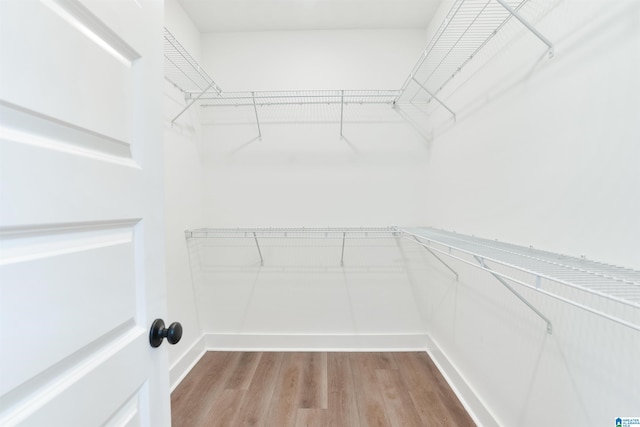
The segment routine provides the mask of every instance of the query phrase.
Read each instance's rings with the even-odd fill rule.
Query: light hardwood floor
[[[266,426],[270,427],[327,426],[345,427],[358,426],[471,426],[475,425],[440,373],[426,353],[421,352],[350,353],[294,352],[207,352],[172,394],[172,427],[229,426]]]

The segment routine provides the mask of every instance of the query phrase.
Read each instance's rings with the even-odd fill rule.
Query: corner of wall
[[[172,125],[171,120],[186,106],[183,94],[168,83],[165,86],[164,148],[165,154],[165,210],[166,258],[168,321],[178,321],[182,323],[184,330],[182,341],[177,345],[169,348],[169,359],[171,367],[171,383],[173,388],[199,358],[202,345],[202,327],[198,316],[192,280],[190,254],[184,234],[185,229],[202,226],[203,213],[202,204],[203,190],[199,119],[197,110],[189,109]],[[165,5],[165,25],[187,50],[198,59],[200,52],[200,33],[176,0],[166,0]]]
[[[445,354],[431,337],[427,336],[426,352],[434,363],[449,385],[471,417],[478,426],[489,427],[500,426],[493,415],[459,370],[454,366],[449,357]]]
[[[170,390],[173,392],[176,388],[206,352],[204,336],[202,336],[194,342],[192,346],[185,351],[170,368]]]

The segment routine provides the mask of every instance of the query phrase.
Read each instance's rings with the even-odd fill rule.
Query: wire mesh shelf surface
[[[200,98],[203,107],[221,106],[253,106],[255,100],[255,105],[261,106],[272,105],[294,105],[355,103],[360,104],[392,104],[400,92],[397,90],[302,90],[298,91],[261,91],[223,92],[219,94],[213,94],[207,93]]]
[[[347,269],[353,273],[354,269],[364,272],[379,271],[400,273],[404,271],[404,266],[395,262],[401,233],[394,227],[376,228],[205,228],[184,231],[191,249],[198,247],[204,251],[218,251],[217,260],[226,259],[231,260],[230,270],[237,269],[239,263],[244,268],[252,269],[257,267],[280,271],[297,272],[333,269],[338,272]],[[218,270],[226,266],[217,265]],[[367,248],[366,252],[362,252],[362,248]]]
[[[367,228],[347,227],[345,228],[206,228],[186,230],[185,233],[187,239],[198,238],[255,238],[253,237],[274,239],[277,238],[300,239],[340,239],[345,238],[354,239],[385,238],[396,237],[401,234],[396,227],[379,227]]]
[[[356,227],[332,228],[204,228],[185,231],[186,238],[193,242],[209,240],[225,247],[237,247],[230,239],[245,239],[246,244],[255,245],[261,266],[265,266],[261,242],[271,249],[283,247],[341,248],[339,259],[341,268],[345,265],[345,247],[395,248],[400,249],[399,240],[407,239],[424,247],[441,262],[459,279],[458,273],[443,260],[448,256],[488,272],[535,312],[547,323],[547,331],[552,334],[552,322],[547,317],[508,283],[515,283],[633,329],[640,331],[640,271],[517,245],[429,228],[404,228],[392,226],[387,227],[360,228]],[[623,315],[611,314],[611,309],[593,301],[586,302],[581,296],[561,289],[568,290],[626,306],[631,312]],[[525,274],[526,278],[519,274],[514,275],[513,270]]]
[[[423,241],[477,256],[483,259],[494,261],[502,265],[526,272],[538,276],[619,302],[640,308],[640,271],[601,263],[581,258],[573,257],[507,243],[458,234],[429,228],[408,229],[407,232]]]
[[[397,103],[428,102],[436,96],[498,32],[514,15],[496,0],[456,0],[441,24],[430,41],[402,87]],[[508,0],[504,3],[517,13],[524,7],[528,0]]]
[[[204,107],[257,106],[279,105],[346,104],[388,104],[393,106],[397,103],[428,103],[434,98],[455,116],[455,112],[445,105],[437,96],[442,89],[489,41],[512,17],[516,18],[548,45],[550,54],[554,50],[549,42],[518,14],[528,0],[455,0],[453,4],[403,85],[399,90],[324,90],[223,92],[167,29],[164,34],[165,78],[184,92],[189,104],[185,110],[197,102]],[[255,114],[259,129],[259,117],[256,109]],[[343,116],[341,111],[341,135]]]
[[[197,62],[166,28],[164,30],[164,75],[167,80],[184,93],[187,97],[196,96],[203,92],[210,91],[218,94],[221,90],[209,75],[203,70]]]

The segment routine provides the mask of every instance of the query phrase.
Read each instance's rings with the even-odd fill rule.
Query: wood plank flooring
[[[337,427],[366,426],[396,426],[400,427],[423,426],[474,426],[474,423],[427,354],[423,352],[350,353],[346,352],[329,353],[317,352],[207,352],[171,395],[173,427],[234,426],[298,427],[302,426]]]

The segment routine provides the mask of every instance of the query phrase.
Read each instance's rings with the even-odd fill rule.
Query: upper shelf
[[[399,94],[399,90],[311,90],[289,91],[252,91],[224,92],[169,31],[165,27],[164,36],[164,54],[165,58],[164,73],[166,79],[185,94],[185,98],[189,101],[199,100],[202,106],[247,106],[321,104],[346,104],[350,103],[365,104],[392,104]]]
[[[164,55],[165,59],[164,68],[164,75],[167,80],[184,93],[187,98],[197,97],[200,94],[207,91],[220,94],[221,90],[213,80],[169,31],[165,27],[164,32]]]
[[[455,117],[455,112],[448,108],[436,95],[457,75],[498,32],[514,16],[548,47],[550,56],[553,56],[553,45],[519,14],[529,0],[456,0],[424,51],[403,85],[395,102],[402,103],[429,102],[434,99],[445,106]]]
[[[192,105],[198,101],[204,106],[251,106],[329,104],[388,104],[429,102],[434,99],[450,112],[455,117],[455,112],[437,96],[440,91],[489,41],[511,18],[516,18],[548,47],[549,53],[553,54],[553,45],[526,20],[519,13],[528,0],[454,0],[453,4],[400,90],[380,90],[262,91],[223,92],[169,31],[164,29],[165,78],[184,93],[188,103],[184,110],[173,119],[172,123]],[[343,110],[340,111],[340,128],[342,133]],[[258,114],[256,110],[258,130],[261,136]]]
[[[493,274],[502,283],[514,283],[639,331],[640,310],[640,271],[620,267],[531,248],[429,228],[403,229],[406,237],[430,250],[436,256],[442,255],[453,258]],[[619,317],[625,310],[614,310],[590,298],[584,298],[588,295],[594,296],[632,308],[635,314],[626,319]],[[550,325],[550,321],[532,306],[527,304],[535,311]],[[581,296],[572,291],[582,292]],[[514,271],[526,274],[513,274]]]
[[[392,104],[399,94],[399,90],[310,90],[306,91],[264,91],[222,92],[221,94],[207,93],[200,98],[202,107],[221,106],[243,106],[292,105],[327,104],[347,104],[351,103],[364,104]]]

